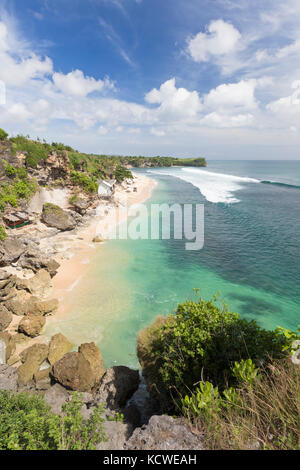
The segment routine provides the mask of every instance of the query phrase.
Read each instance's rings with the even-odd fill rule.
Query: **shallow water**
[[[218,292],[232,310],[238,312],[247,319],[255,319],[264,327],[272,329],[279,325],[295,329],[300,322],[300,253],[299,249],[300,213],[300,162],[214,162],[210,162],[209,169],[182,169],[178,168],[151,170],[151,174],[158,182],[148,203],[203,203],[205,207],[205,244],[202,251],[185,251],[185,240],[134,240],[109,241],[94,251],[88,270],[74,290],[69,313],[59,322],[48,326],[47,333],[62,332],[76,344],[93,340],[100,348],[107,366],[118,364],[138,366],[135,350],[137,332],[160,314],[166,315],[174,310],[179,302],[194,296],[193,288],[199,288],[202,296],[208,299]],[[261,184],[263,180],[282,184]]]

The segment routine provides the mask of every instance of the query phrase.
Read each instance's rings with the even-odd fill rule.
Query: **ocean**
[[[208,161],[208,168],[164,168],[144,170],[136,170],[156,180],[157,184],[147,205],[154,203],[204,204],[205,236],[203,249],[198,251],[185,251],[185,240],[119,240],[109,241],[96,250],[88,271],[74,291],[74,308],[59,324],[51,327],[51,333],[61,331],[75,343],[95,341],[102,353],[106,367],[119,364],[137,367],[136,349],[136,336],[139,330],[152,322],[157,315],[166,315],[174,311],[179,303],[196,296],[193,289],[198,289],[201,296],[208,300],[215,295],[233,311],[248,319],[255,319],[262,327],[273,329],[279,326],[296,329],[300,321],[300,161]]]

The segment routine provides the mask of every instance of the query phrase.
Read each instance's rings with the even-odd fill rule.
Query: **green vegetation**
[[[98,188],[98,184],[96,179],[94,178],[96,177],[91,177],[84,173],[73,170],[72,172],[71,170],[71,180],[72,180],[74,184],[79,186],[87,192],[92,193],[93,193],[97,192]]]
[[[17,394],[2,391],[0,394],[0,412],[1,416],[0,425],[0,450],[94,450],[97,444],[106,440],[103,428],[103,407],[97,407],[89,419],[85,421],[80,412],[83,402],[80,395],[74,392],[72,401],[63,406],[63,411],[62,416],[54,415],[42,397],[38,396],[31,396],[25,393]]]
[[[133,177],[133,176],[130,170],[129,170],[125,167],[119,164],[116,168],[114,174],[115,179],[119,182],[121,182],[126,179],[132,179]]]
[[[7,234],[3,225],[0,225],[0,241],[4,241],[7,237]]]
[[[156,399],[160,412],[169,412],[184,416],[201,431],[205,430],[207,446],[211,448],[245,448],[258,442],[263,448],[297,448],[300,444],[299,418],[300,414],[300,381],[299,366],[294,365],[290,359],[293,341],[300,338],[298,334],[282,328],[271,331],[263,329],[254,321],[248,321],[229,311],[226,305],[218,306],[216,297],[212,302],[197,298],[179,305],[175,314],[171,315],[166,318],[158,317],[154,323],[139,334],[137,347],[139,359],[152,394]],[[269,435],[273,436],[270,442]]]
[[[0,211],[3,212],[5,211],[7,205],[9,204],[13,207],[17,208],[21,199],[29,200],[35,193],[37,189],[37,182],[33,179],[21,179],[18,177],[10,182],[5,182],[0,185]]]
[[[8,135],[1,127],[0,129],[0,141],[6,140],[8,136]]]
[[[18,136],[10,139],[12,143],[12,154],[14,155],[18,152],[23,152],[27,154],[26,159],[26,165],[33,168],[36,168],[38,163],[43,159],[46,159],[48,154],[51,150],[51,146],[45,143],[42,143],[38,141],[34,141],[22,136]]]

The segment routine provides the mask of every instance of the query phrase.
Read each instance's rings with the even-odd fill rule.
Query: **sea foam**
[[[242,190],[247,183],[260,183],[260,181],[254,178],[242,177],[226,174],[212,172],[205,170],[193,168],[182,168],[180,169],[169,169],[161,171],[157,170],[149,170],[153,173],[174,176],[192,184],[199,189],[202,195],[209,201],[213,203],[225,203],[230,204],[240,202],[235,196],[235,192]]]

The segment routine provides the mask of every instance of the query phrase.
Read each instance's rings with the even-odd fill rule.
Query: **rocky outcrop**
[[[65,182],[69,179],[70,171],[70,162],[67,151],[58,152],[54,151],[49,153],[46,159],[43,159],[39,161],[36,169],[29,168],[30,174],[37,179],[38,183],[44,186],[54,181],[61,180]]]
[[[7,237],[4,241],[0,242],[0,266],[7,266],[14,262],[18,260],[24,251],[26,247],[25,243],[21,240],[15,236]]]
[[[69,401],[70,394],[65,388],[58,384],[56,384],[50,388],[44,395],[45,400],[50,406],[54,414],[60,414],[62,410],[62,406]]]
[[[98,384],[105,373],[105,369],[104,369],[102,357],[101,353],[94,343],[87,343],[83,344],[78,348],[78,352],[84,357],[89,364],[94,378],[94,383],[92,388]]]
[[[101,381],[99,386],[96,391],[95,398],[95,402],[98,403],[104,402],[111,410],[119,409],[125,406],[128,399],[135,393],[138,388],[140,380],[139,373],[137,370],[133,370],[123,366],[117,366],[107,370]]]
[[[43,208],[41,219],[47,226],[56,228],[62,231],[69,231],[74,229],[76,225],[76,222],[73,216],[68,212],[64,210],[60,207],[54,204],[46,203]]]
[[[42,269],[36,273],[36,275],[28,279],[18,279],[17,284],[18,289],[24,289],[26,290],[35,296],[42,297],[46,297],[49,293],[52,285],[51,281],[51,277],[49,273],[44,269]]]
[[[71,349],[72,348],[72,344],[66,337],[59,333],[59,334],[54,335],[51,339],[49,346],[49,349],[48,360],[51,365],[53,365],[61,359],[62,359],[64,355],[68,353]]]
[[[94,384],[94,379],[91,368],[87,360],[82,355],[77,352],[72,352],[67,354],[53,366],[52,373],[53,378],[59,383],[68,389],[76,391],[84,392],[91,391]]]
[[[89,392],[97,385],[104,372],[101,353],[94,343],[80,345],[78,352],[74,352],[68,353],[53,366],[52,373],[53,378],[62,385],[69,389],[84,392]]]
[[[29,383],[33,379],[34,375],[38,373],[40,369],[41,364],[45,361],[48,355],[48,346],[44,344],[35,344],[27,349],[21,353],[20,358],[23,364],[17,369],[18,377],[18,385],[25,385]]]
[[[110,421],[106,421],[103,425],[106,439],[106,442],[101,442],[96,446],[96,450],[124,450],[126,442],[131,434],[132,432],[132,426],[126,423]]]
[[[24,333],[24,334],[33,338],[39,336],[42,330],[45,325],[46,321],[44,317],[35,315],[26,315],[21,321],[18,326],[18,330],[20,333]]]
[[[15,291],[15,295],[5,302],[5,307],[13,314],[19,316],[23,316],[28,314],[29,312],[29,305],[28,301],[29,295],[25,290]]]
[[[0,332],[5,330],[10,324],[11,323],[13,318],[12,315],[7,309],[4,305],[0,305]]]
[[[7,363],[16,350],[16,344],[12,335],[5,331],[1,333],[0,334],[0,345],[2,353],[1,363]]]
[[[7,365],[0,365],[0,390],[16,392],[18,387],[18,377],[16,369]]]
[[[51,277],[55,276],[60,265],[55,260],[48,257],[39,250],[35,248],[30,248],[23,253],[19,259],[18,265],[24,269],[29,269],[36,273],[37,272],[42,269],[47,270],[51,276]]]
[[[125,445],[125,450],[166,450],[170,451],[175,450],[203,450],[203,444],[200,436],[193,433],[190,428],[183,419],[175,419],[169,416],[162,415],[164,416],[152,416],[148,424],[136,429]]]
[[[57,311],[59,303],[57,299],[53,299],[45,301],[41,301],[37,298],[33,296],[29,299],[28,304],[28,314],[40,316],[45,316],[53,314]]]
[[[71,204],[75,211],[76,212],[83,216],[84,215],[85,215],[89,206],[90,205],[88,200],[80,197],[76,197],[76,198]]]

